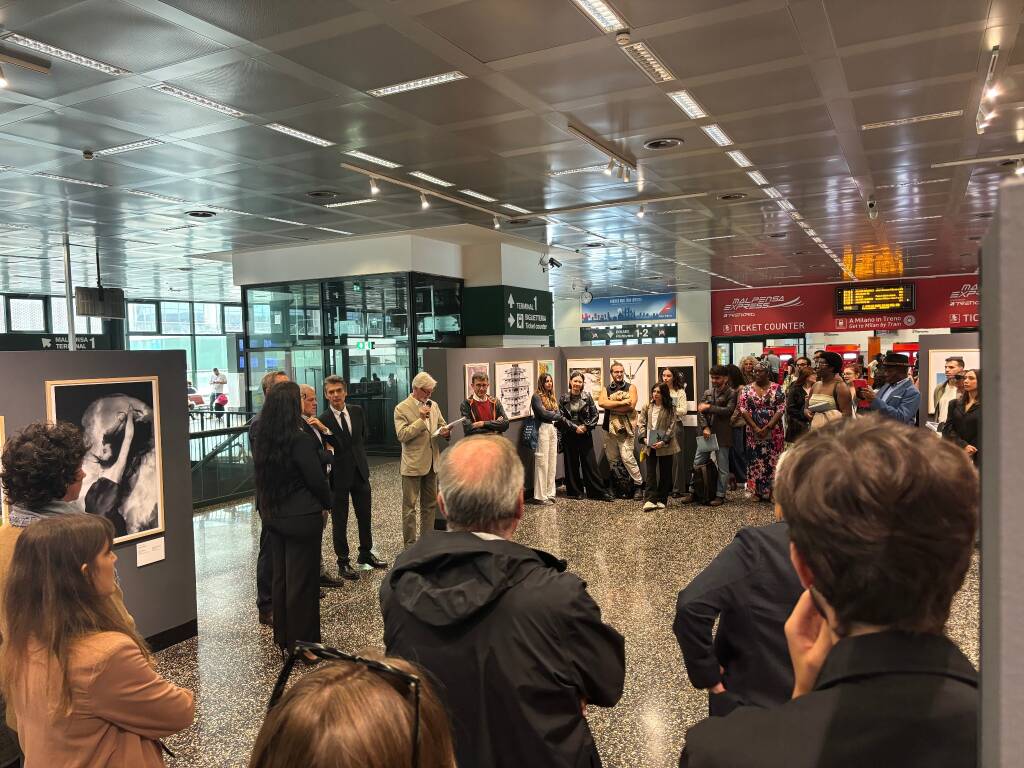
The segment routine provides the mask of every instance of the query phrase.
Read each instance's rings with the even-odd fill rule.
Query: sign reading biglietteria
[[[466,335],[549,335],[552,331],[553,302],[551,292],[504,285],[464,288],[463,321]]]

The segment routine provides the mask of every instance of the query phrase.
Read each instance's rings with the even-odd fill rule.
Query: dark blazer
[[[738,394],[734,388],[727,385],[720,391],[711,387],[706,390],[698,402],[711,404],[711,408],[702,413],[698,411],[697,420],[700,427],[708,426],[717,437],[719,447],[732,447],[732,431],[731,418],[736,409]]]
[[[584,391],[580,394],[583,401],[581,407],[574,417],[570,406],[571,398],[570,393],[563,393],[559,398],[559,409],[563,419],[561,426],[566,430],[574,432],[577,426],[586,426],[588,434],[596,428],[599,420],[599,414],[597,406],[589,392]]]
[[[926,766],[930,768],[973,768],[977,763],[979,698],[977,672],[953,642],[942,636],[884,632],[841,639],[831,650],[812,692],[772,709],[742,707],[725,718],[711,718],[689,729],[680,762],[681,768],[857,768],[876,766]]]
[[[786,395],[786,412],[787,424],[785,436],[786,442],[793,442],[810,429],[810,422],[805,413],[807,406],[807,393],[802,386],[793,382],[788,389]]]
[[[318,448],[318,455],[320,459],[323,470],[327,474],[327,468],[333,464],[333,454],[325,448],[328,444],[327,437],[303,420],[301,425],[304,432],[308,434],[316,441]]]
[[[346,403],[352,427],[351,433],[346,435],[331,409],[327,408],[320,416],[320,421],[333,433],[326,438],[331,442],[335,449],[333,458],[332,483],[335,488],[349,487],[357,481],[368,482],[369,470],[365,449],[365,444],[367,437],[367,423],[361,406]]]
[[[268,503],[264,500],[259,500],[258,508],[265,514],[272,518],[295,517],[310,514],[317,514],[332,507],[333,500],[329,484],[321,462],[319,445],[313,437],[300,429],[296,429],[290,445],[290,463],[278,469],[284,474],[284,491],[279,502]]]
[[[943,437],[962,447],[970,445],[980,449],[980,436],[982,413],[980,401],[968,411],[965,411],[963,403],[959,399],[949,404],[947,418],[942,430]],[[976,466],[980,464],[980,451],[971,456]]]
[[[710,694],[711,715],[723,715],[742,704],[770,707],[789,701],[794,683],[792,668],[783,627],[802,592],[802,587],[790,561],[788,525],[783,521],[762,527],[747,527],[739,530],[735,538],[678,596],[673,630],[679,643],[687,673],[694,687],[701,689],[724,683],[726,694]],[[716,618],[719,622],[717,634],[712,635]]]

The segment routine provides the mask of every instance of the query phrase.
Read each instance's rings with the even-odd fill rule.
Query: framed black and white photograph
[[[501,403],[509,420],[514,420],[527,417],[532,414],[531,405],[532,392],[535,385],[533,361],[515,361],[511,362],[495,362],[494,394]]]
[[[663,370],[667,368],[671,369],[676,378],[686,392],[688,410],[694,411],[696,407],[697,388],[696,375],[697,362],[694,356],[681,356],[679,357],[659,357],[655,359],[655,373],[659,382]]]
[[[146,377],[46,381],[47,414],[50,420],[70,422],[82,429],[86,447],[83,469],[85,476],[77,504],[86,512],[106,516],[115,526],[115,544],[162,532],[165,528],[159,410],[158,378]]]
[[[464,392],[466,397],[470,397],[473,392],[472,377],[476,374],[481,373],[486,375],[490,381],[490,365],[487,361],[480,363],[468,363],[464,365],[464,379],[465,377]]]

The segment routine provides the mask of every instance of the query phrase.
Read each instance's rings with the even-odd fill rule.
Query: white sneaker
[[[649,511],[654,510],[658,508],[658,504],[651,501],[647,501],[643,506],[643,511]]]
[[[657,502],[655,506],[659,509],[664,509],[666,508],[666,504],[661,502]]]

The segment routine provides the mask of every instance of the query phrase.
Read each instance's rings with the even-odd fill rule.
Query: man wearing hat
[[[909,366],[909,359],[907,355],[889,351],[879,366],[883,373],[883,384],[876,392],[867,387],[858,388],[858,399],[869,402],[871,410],[910,425],[915,425],[920,404],[920,392],[908,376]]]

